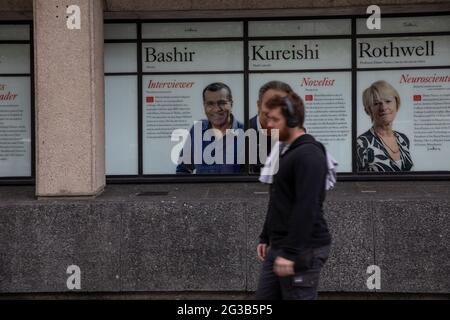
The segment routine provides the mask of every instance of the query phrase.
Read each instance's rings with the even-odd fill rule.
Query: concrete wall
[[[372,4],[376,4],[380,6],[396,6],[403,5],[406,7],[412,5],[449,4],[450,0],[379,0],[375,2],[370,0],[281,0],[279,1],[267,0],[168,0],[164,1],[156,0],[94,0],[97,1],[103,1],[105,11],[116,12],[149,11],[174,11],[183,10],[187,11],[194,10],[240,10],[247,9],[251,10],[260,9],[283,9],[306,8],[318,8],[322,9],[327,8],[358,7],[366,7]],[[0,11],[10,12],[33,11],[33,0],[0,0]],[[50,2],[59,2],[56,0],[47,0]]]
[[[235,184],[119,185],[108,186],[104,194],[95,200],[76,200],[40,201],[34,200],[32,187],[0,187],[0,293],[70,292],[66,286],[68,265],[76,264],[82,269],[81,292],[182,292],[186,291],[231,292],[254,292],[259,271],[259,263],[255,256],[255,248],[266,210],[267,200],[266,188],[258,183],[233,183]],[[450,182],[393,183],[371,182],[362,183],[342,182],[328,195],[326,216],[334,239],[332,253],[323,274],[320,292],[353,292],[368,293],[366,267],[375,264],[381,268],[381,289],[376,293],[423,293],[450,294],[450,218]],[[140,196],[136,194],[150,191],[167,191],[168,195]]]
[[[106,0],[105,5],[105,19],[187,19],[204,18],[209,19],[222,18],[247,18],[254,17],[258,18],[285,17],[330,16],[366,15],[366,8],[374,2],[369,0],[305,0],[301,1],[291,0],[276,1],[268,0],[249,1],[245,0],[237,0],[225,1],[221,0],[207,1],[193,0],[171,1],[153,1],[139,0],[135,1],[113,0]],[[395,13],[417,13],[450,11],[450,0],[415,0],[411,1],[403,0],[380,0],[375,3],[381,7],[382,14]]]
[[[80,30],[67,29],[65,14],[69,1],[34,0],[34,9],[35,97],[35,138],[36,154],[36,194],[43,197],[54,196],[66,196],[95,195],[103,190],[105,183],[104,69],[103,34],[103,14],[101,2],[88,0],[81,0],[77,2],[80,8]]]
[[[172,0],[164,1],[154,0],[150,1],[144,0],[106,0],[106,11],[134,11],[151,10],[155,11],[162,10],[226,10],[249,9],[275,9],[298,8],[329,8],[357,6],[368,6],[374,4],[381,6],[388,5],[404,5],[419,4],[442,3],[447,3],[450,1],[434,0],[380,0],[376,1],[368,0],[285,0],[278,1],[268,0],[214,0],[210,1],[200,0]]]

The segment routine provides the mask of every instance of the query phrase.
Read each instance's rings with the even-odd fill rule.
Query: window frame
[[[389,37],[450,35],[450,31],[443,32],[400,33],[378,34],[357,34],[356,21],[361,18],[368,18],[364,15],[353,15],[351,16],[336,16],[268,17],[260,18],[254,17],[250,18],[206,19],[153,19],[125,20],[115,19],[105,20],[105,23],[136,23],[137,27],[137,42],[138,84],[138,132],[139,152],[138,156],[139,166],[138,175],[128,176],[107,175],[107,183],[128,183],[150,182],[161,183],[202,182],[257,182],[259,177],[248,173],[248,166],[245,174],[239,175],[199,175],[179,176],[175,174],[155,175],[142,174],[142,163],[143,159],[142,148],[142,78],[146,73],[142,73],[142,43],[151,41],[141,38],[142,30],[142,24],[155,22],[159,23],[184,22],[217,22],[240,21],[244,23],[244,32],[242,40],[244,44],[244,106],[245,128],[249,128],[249,74],[262,73],[317,72],[338,71],[351,72],[351,81],[352,103],[351,110],[352,172],[346,173],[338,173],[338,181],[378,181],[383,180],[388,181],[411,180],[448,180],[450,176],[450,171],[420,171],[389,173],[362,173],[356,171],[356,150],[355,145],[357,137],[357,92],[356,84],[358,71],[365,71],[364,67],[357,69],[356,42],[358,38],[376,38]],[[342,69],[298,70],[292,71],[280,70],[260,71],[249,71],[248,50],[248,43],[252,40],[303,40],[306,39],[351,39],[351,69]],[[248,21],[300,20],[320,20],[322,19],[345,19],[351,21],[351,35],[304,36],[272,37],[248,37]],[[424,12],[419,14],[407,13],[386,14],[382,17],[408,17],[425,16],[430,17],[434,16],[449,15],[450,12]],[[450,60],[448,66],[393,68],[379,68],[370,70],[380,70],[387,69],[391,70],[402,69],[414,70],[419,69],[435,69],[450,68]],[[156,42],[189,41],[189,39],[157,39]],[[211,39],[195,38],[195,41],[216,41],[219,39]],[[117,40],[105,40],[105,42],[122,42]],[[235,38],[229,38],[235,40],[240,40]]]

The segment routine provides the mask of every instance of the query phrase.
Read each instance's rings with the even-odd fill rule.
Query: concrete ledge
[[[111,293],[192,292],[222,292],[250,294],[255,290],[260,266],[254,253],[267,205],[267,187],[256,183],[223,183],[209,184],[110,185],[102,195],[92,200],[35,200],[33,187],[0,187],[0,294],[63,293],[74,292],[67,289],[67,266],[74,264],[81,268],[81,293]],[[382,287],[378,294],[450,294],[449,236],[450,182],[340,182],[337,188],[329,193],[326,205],[328,223],[334,238],[332,254],[324,270],[320,290],[329,293],[375,293],[366,288],[367,267],[373,264],[380,265],[382,272]],[[157,196],[137,196],[150,191]]]

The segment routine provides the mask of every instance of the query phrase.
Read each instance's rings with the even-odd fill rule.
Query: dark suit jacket
[[[259,150],[261,143],[266,143],[267,153],[267,157],[270,153],[271,149],[271,140],[270,136],[267,136],[266,139],[259,139],[264,137],[265,136],[260,137],[258,133],[257,140],[257,164],[251,164],[249,165],[250,173],[257,174],[259,174],[261,169],[264,165],[263,161],[259,158]],[[258,127],[257,122],[258,121],[257,116],[252,117],[249,122],[249,127],[257,131],[258,131]]]

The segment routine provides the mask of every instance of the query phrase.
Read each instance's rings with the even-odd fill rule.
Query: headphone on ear
[[[282,108],[284,114],[286,118],[286,122],[288,127],[293,128],[297,127],[299,124],[299,120],[297,116],[293,105],[291,101],[288,96],[284,96],[283,99],[285,103],[285,105],[287,105]]]

